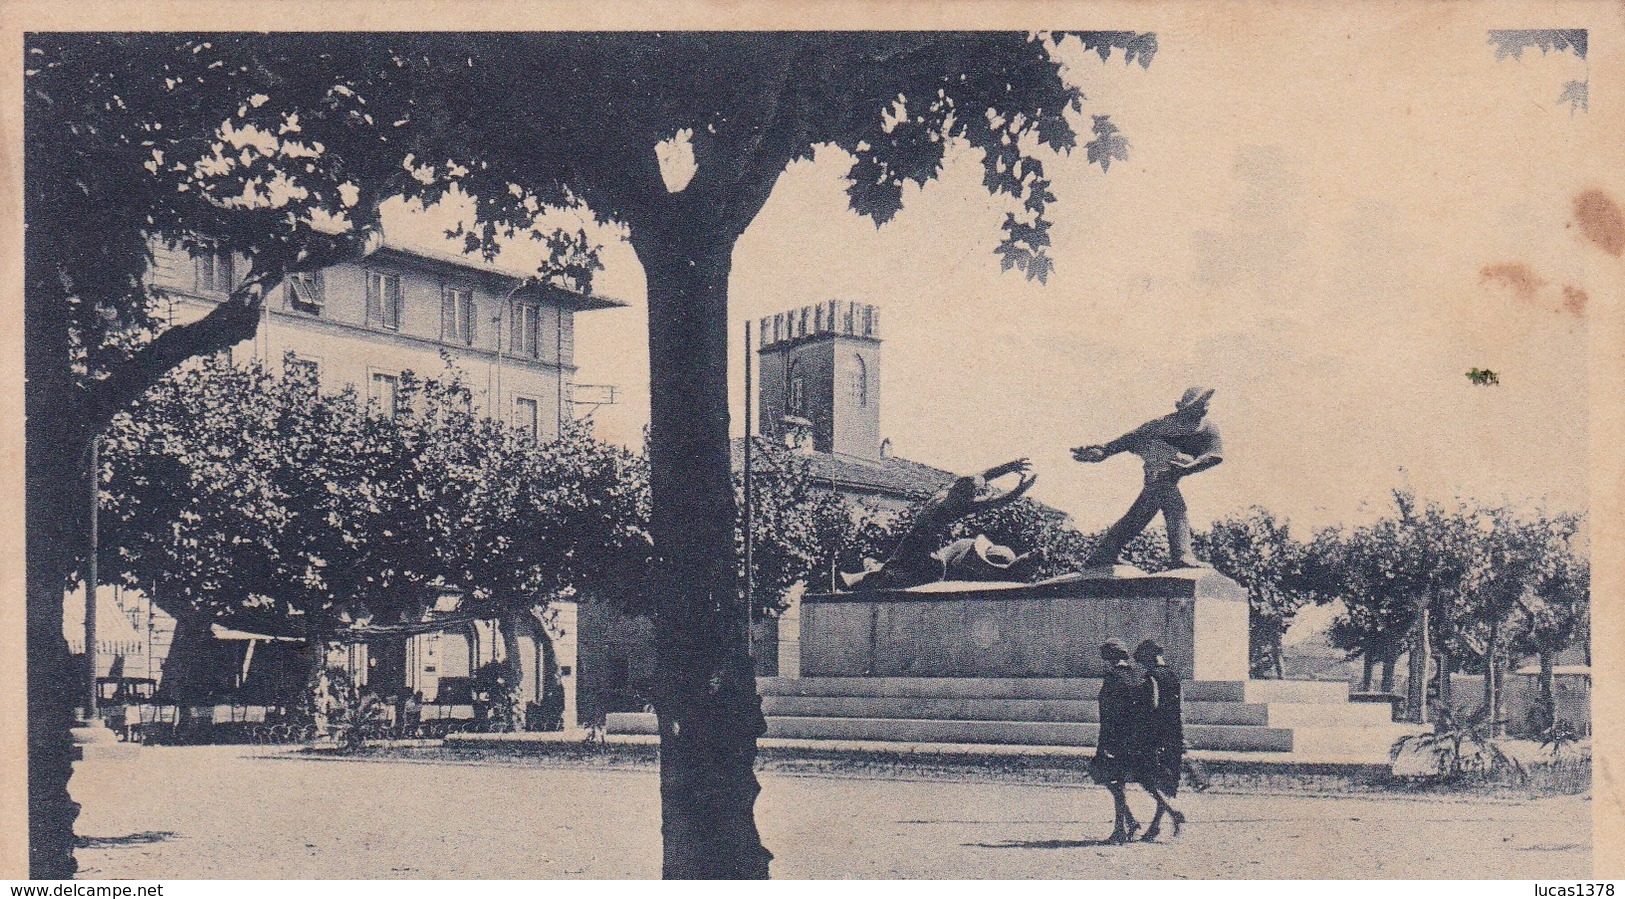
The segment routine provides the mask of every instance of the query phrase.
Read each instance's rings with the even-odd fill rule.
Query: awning
[[[295,643],[304,643],[304,638],[288,636],[275,636],[234,629],[216,623],[211,625],[211,634],[215,639],[224,640],[249,641],[275,641]]]

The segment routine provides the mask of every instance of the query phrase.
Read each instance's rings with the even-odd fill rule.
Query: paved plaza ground
[[[647,766],[540,765],[523,762],[323,758],[288,750],[253,747],[139,747],[120,759],[96,758],[80,763],[72,788],[82,805],[80,862],[84,878],[645,878],[659,876],[657,773]],[[1388,878],[1572,878],[1590,874],[1591,806],[1583,796],[1519,799],[1460,796],[1322,796],[1277,792],[1210,792],[1185,800],[1192,821],[1178,839],[1119,847],[1098,844],[1111,825],[1106,791],[1090,785],[766,773],[758,810],[765,843],[777,854],[773,875],[782,878]]]

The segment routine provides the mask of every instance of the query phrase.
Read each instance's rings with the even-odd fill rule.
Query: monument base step
[[[758,691],[763,696],[837,697],[842,696],[880,697],[1063,700],[1096,700],[1102,681],[1096,678],[894,677],[758,677]],[[1185,701],[1232,702],[1258,701],[1247,698],[1247,681],[1185,681],[1183,687]]]
[[[775,738],[858,741],[864,742],[999,744],[1050,746],[1094,746],[1100,727],[1094,723],[1060,722],[768,716],[766,737]],[[1292,729],[1244,725],[1185,725],[1186,744],[1195,749],[1290,752],[1294,749]],[[613,713],[607,716],[606,730],[612,734],[658,734],[656,718],[652,713]]]
[[[1093,697],[1086,699],[998,699],[967,697],[854,696],[797,696],[769,695],[763,697],[763,711],[767,716],[796,717],[961,720],[1079,723],[1098,723],[1098,704]],[[1233,702],[1187,702],[1183,706],[1186,723],[1197,724],[1267,726],[1272,723],[1270,705]]]
[[[823,745],[1037,747],[1042,751],[1077,751],[1090,754],[1098,736],[1098,679],[1079,678],[812,677],[758,679],[769,740],[809,741]],[[1186,743],[1195,751],[1277,754],[1372,764],[1386,764],[1392,743],[1417,728],[1391,722],[1389,706],[1349,702],[1346,684],[1338,682],[1248,680],[1244,681],[1186,681],[1183,686]],[[613,713],[605,720],[608,734],[649,736],[658,733],[654,715],[645,713]]]
[[[887,755],[929,757],[986,757],[1047,758],[1085,763],[1095,754],[1092,747],[1006,744],[919,743],[875,741],[794,739],[765,737],[758,740],[759,749],[792,751],[797,753]],[[1250,751],[1189,750],[1187,756],[1206,763],[1231,763],[1288,768],[1308,768],[1326,766],[1363,769],[1370,773],[1386,772],[1389,766],[1387,755],[1378,760],[1370,754]],[[659,746],[659,739],[656,735],[609,733],[604,739],[611,745]]]

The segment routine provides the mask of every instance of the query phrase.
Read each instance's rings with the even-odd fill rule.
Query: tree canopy
[[[1255,677],[1273,671],[1276,677],[1285,677],[1282,641],[1298,610],[1316,597],[1315,584],[1304,572],[1308,548],[1292,537],[1289,524],[1261,508],[1255,508],[1242,515],[1232,515],[1218,521],[1197,536],[1198,545],[1215,569],[1235,580],[1247,590],[1249,599],[1249,668]]]

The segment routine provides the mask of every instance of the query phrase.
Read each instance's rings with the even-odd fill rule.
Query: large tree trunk
[[[1361,692],[1368,694],[1371,690],[1376,660],[1369,650],[1363,652],[1363,671],[1361,685]]]
[[[1395,675],[1397,660],[1397,649],[1392,648],[1385,650],[1381,662],[1381,692],[1390,694],[1394,691]]]
[[[89,440],[76,412],[65,315],[67,307],[59,280],[30,254],[25,314],[25,465],[27,785],[30,877],[61,880],[75,873],[73,825],[79,810],[67,791],[75,751],[71,737],[75,683],[62,626],[64,589],[74,563],[74,549],[85,544]]]
[[[75,873],[73,825],[79,809],[67,790],[76,751],[70,733],[74,721],[75,685],[79,681],[72,669],[62,624],[64,585],[73,564],[72,546],[80,541],[78,499],[89,485],[72,470],[79,454],[74,446],[40,446],[43,427],[31,411],[27,428],[30,469],[26,490],[27,598],[26,694],[28,753],[27,781],[30,860],[29,876],[38,879],[66,879]]]
[[[662,689],[655,702],[660,724],[663,874],[666,878],[765,878],[771,856],[762,846],[754,820],[754,803],[760,788],[753,769],[761,716],[745,642],[745,616],[739,593],[734,531],[737,513],[730,468],[728,392],[727,283],[735,238],[675,213],[654,224],[632,225],[632,243],[643,265],[648,283],[651,396],[650,470],[657,620],[657,658]]]

